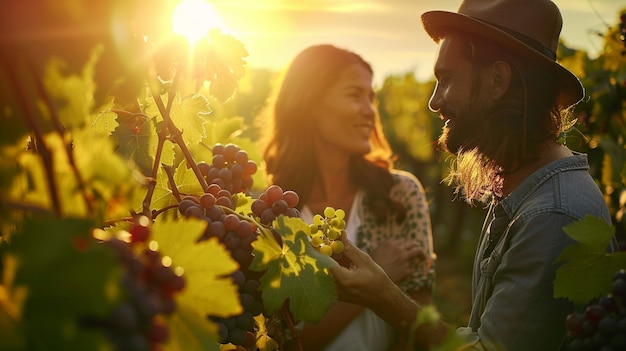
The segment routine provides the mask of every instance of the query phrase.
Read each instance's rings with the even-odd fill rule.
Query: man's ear
[[[492,64],[491,68],[492,74],[491,94],[491,98],[495,100],[499,99],[507,90],[510,84],[511,78],[511,68],[509,64],[503,61],[497,61]]]

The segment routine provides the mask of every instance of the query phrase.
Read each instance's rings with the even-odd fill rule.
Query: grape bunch
[[[251,206],[252,214],[259,218],[261,224],[268,225],[268,226],[280,215],[284,215],[290,217],[299,217],[301,213],[295,208],[299,201],[299,196],[293,191],[285,191],[279,186],[275,185],[271,185],[264,192],[260,194],[258,199],[254,200]]]
[[[566,343],[566,350],[571,351],[611,351],[626,350],[626,270],[622,269],[615,273],[612,282],[612,292],[601,297],[588,304],[585,308],[583,312],[575,312],[567,316],[566,321],[567,334]]]
[[[313,223],[309,225],[310,231],[310,241],[313,247],[317,249],[320,252],[328,256],[338,256],[343,252],[344,244],[339,239],[341,235],[345,230],[346,224],[345,219],[345,211],[341,209],[336,210],[331,207],[327,207],[324,209],[323,216],[317,213],[313,218]]]
[[[235,144],[230,143],[225,145],[217,143],[212,148],[213,157],[210,164],[206,162],[202,161],[197,164],[198,168],[205,178],[208,184],[216,184],[222,189],[226,190],[232,193],[247,193],[252,186],[253,182],[252,175],[256,173],[257,169],[257,163],[249,159],[247,152]]]
[[[179,212],[187,217],[193,217],[201,219],[208,223],[206,230],[196,241],[202,241],[214,237],[218,239],[227,248],[234,260],[238,262],[241,267],[248,267],[252,260],[252,242],[257,238],[257,230],[256,225],[234,213],[236,206],[237,200],[226,190],[221,189],[216,183],[209,186],[208,192],[200,196],[194,196],[190,195],[186,196],[179,202],[178,207]]]
[[[241,304],[244,310],[241,314],[224,318],[225,317],[208,316],[218,327],[220,338],[220,343],[238,345],[248,348],[256,345],[256,334],[257,326],[254,317],[262,313],[262,298],[258,290],[260,273],[251,271],[248,268],[253,258],[252,242],[257,239],[257,227],[255,223],[234,212],[236,205],[236,198],[232,197],[229,191],[221,189],[216,183],[209,185],[208,192],[200,196],[186,196],[179,201],[178,211],[185,216],[200,218],[208,223],[207,228],[201,237],[196,240],[201,241],[214,237],[221,242],[229,252],[231,256],[239,265],[239,270],[232,274],[231,278],[238,288]]]
[[[159,253],[155,242],[145,245],[137,245],[148,241],[149,233],[149,219],[142,215],[131,226],[129,230],[130,238],[129,242],[113,237],[103,243],[111,248],[122,265],[124,270],[121,280],[121,285],[127,295],[127,299],[117,305],[106,317],[84,317],[85,326],[95,328],[104,329],[110,341],[117,350],[141,351],[148,350],[161,350],[163,345],[169,338],[169,330],[164,318],[176,311],[175,295],[185,288],[185,280],[182,275],[182,270],[172,268],[172,262],[170,258]]]
[[[225,344],[229,343],[242,346],[246,348],[253,348],[256,344],[256,335],[257,327],[254,317],[260,315],[263,311],[261,296],[259,285],[258,276],[248,274],[241,270],[237,270],[230,276],[238,288],[241,304],[244,310],[242,314],[236,316],[226,317],[209,317],[217,325],[220,339],[219,343]]]

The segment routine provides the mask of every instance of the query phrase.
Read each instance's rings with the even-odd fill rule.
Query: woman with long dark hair
[[[314,215],[323,213],[326,206],[345,210],[346,216],[348,239],[370,254],[385,270],[389,277],[420,304],[430,303],[434,279],[433,252],[431,226],[426,195],[420,182],[410,173],[394,169],[392,153],[382,130],[372,85],[373,72],[371,66],[356,53],[330,45],[315,45],[299,53],[286,70],[277,89],[260,121],[264,132],[263,153],[270,182],[284,189],[296,191],[300,197],[299,209],[303,219],[311,223]],[[316,324],[305,324],[299,337],[306,350],[389,350],[398,339],[391,328],[371,311],[355,305],[337,302],[322,321]]]

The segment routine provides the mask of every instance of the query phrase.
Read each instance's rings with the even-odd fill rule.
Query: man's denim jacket
[[[481,234],[474,264],[472,297],[473,303],[468,328],[459,328],[458,333],[466,335],[472,344],[468,349],[519,351],[558,350],[565,334],[565,317],[574,310],[572,304],[564,299],[553,299],[553,283],[558,266],[555,261],[565,247],[574,242],[561,228],[590,215],[601,218],[610,224],[611,218],[603,196],[588,171],[587,156],[582,153],[555,161],[538,170],[522,182],[510,195],[491,206]],[[503,218],[502,233],[491,233],[491,222],[495,214],[498,219]],[[616,250],[613,246],[608,250]]]

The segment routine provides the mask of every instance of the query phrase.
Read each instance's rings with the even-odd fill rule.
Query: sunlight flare
[[[185,36],[192,44],[196,42],[206,35],[210,29],[219,28],[223,26],[222,20],[213,5],[204,0],[183,0],[176,8],[173,15],[173,31],[178,34]]]

